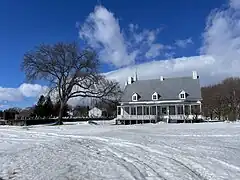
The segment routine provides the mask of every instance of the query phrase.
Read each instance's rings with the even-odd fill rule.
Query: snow
[[[94,180],[130,180],[134,179],[143,180],[154,180],[158,179],[169,180],[219,180],[224,179],[235,180],[240,179],[240,123],[227,123],[223,122],[215,123],[189,124],[154,124],[132,125],[126,126],[122,125],[116,126],[112,121],[95,121],[97,125],[93,123],[67,123],[61,126],[52,126],[42,125],[26,127],[0,126],[0,179],[33,180],[31,179],[41,180],[56,179],[61,180],[74,179],[85,180],[89,179]]]

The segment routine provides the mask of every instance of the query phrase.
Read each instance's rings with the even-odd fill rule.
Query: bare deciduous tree
[[[33,50],[28,52],[24,55],[24,59],[22,63],[22,69],[25,73],[28,80],[44,80],[49,82],[50,92],[56,92],[61,104],[59,112],[58,123],[60,124],[62,121],[62,117],[63,107],[65,106],[69,99],[76,97],[82,97],[105,98],[111,99],[111,97],[117,96],[121,91],[118,83],[113,81],[108,80],[99,72],[100,64],[95,52],[91,50],[79,50],[77,43],[58,43],[54,45],[41,45],[37,47]]]
[[[232,78],[227,78],[220,83],[216,84],[217,85],[212,85],[205,87],[202,88],[203,104],[203,111],[205,116],[210,116],[211,118],[216,117],[220,120],[223,118],[227,118],[231,120],[237,120],[235,119],[239,116],[240,106],[240,78],[236,78],[230,77]]]

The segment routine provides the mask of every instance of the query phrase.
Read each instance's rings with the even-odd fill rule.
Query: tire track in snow
[[[114,142],[109,142],[114,145],[119,145],[119,146],[123,145],[127,145],[131,147],[137,147],[141,149],[150,153],[151,154],[155,153],[174,162],[190,172],[194,177],[199,179],[200,180],[207,180],[207,178],[203,177],[199,172],[192,168],[187,165],[179,160],[176,159],[172,157],[169,157],[167,154],[143,145],[142,144],[132,143],[128,141],[118,139],[114,138],[101,138],[97,137],[98,140],[103,140],[105,142],[110,140]],[[159,157],[155,156],[155,158],[159,159]],[[91,139],[94,139],[92,136]],[[119,141],[117,144],[116,141]],[[181,159],[180,157],[179,159]]]
[[[159,179],[167,180],[167,179],[158,173],[154,168],[149,165],[150,164],[145,163],[143,159],[137,158],[132,155],[121,150],[115,147],[111,147],[113,146],[106,148],[108,151],[116,155],[117,157],[125,160],[132,163],[133,164],[132,162],[128,160],[129,158],[132,159],[137,160],[133,162],[136,163],[138,163],[144,165],[144,166],[149,168],[155,175],[154,177],[161,178]],[[118,151],[124,155],[125,156],[122,156],[118,153],[116,151]],[[153,176],[149,176],[147,177],[151,177]],[[114,148],[115,151],[113,151]],[[136,168],[136,165],[135,166]]]
[[[119,142],[119,145],[123,144],[128,145],[133,147],[137,147],[149,152],[150,153],[156,153],[163,157],[164,157],[173,161],[183,167],[189,171],[199,179],[204,180],[206,180],[206,178],[202,177],[200,173],[183,163],[182,162],[168,156],[162,152],[159,151],[140,144],[134,143],[132,143],[128,141],[116,138],[105,138],[93,136],[85,136],[66,134],[49,133],[39,132],[27,132],[27,133],[44,136],[51,137],[68,138],[66,139],[73,138],[89,139],[94,140],[99,140],[105,143],[109,143],[109,142],[113,144],[118,144],[115,142]]]
[[[145,176],[137,166],[133,163],[127,159],[120,156],[120,155],[109,148],[107,148],[105,149],[109,151],[108,152],[112,153],[113,156],[117,157],[117,159],[115,158],[113,159],[119,161],[117,162],[123,161],[124,161],[128,163],[127,165],[123,162],[122,163],[121,165],[125,167],[134,178],[135,179],[139,179],[139,177],[140,175],[140,177],[142,180],[146,180],[146,177]],[[136,173],[132,172],[134,171],[135,168],[137,170],[139,175],[139,176],[137,176]],[[128,165],[132,166],[134,169],[130,169],[128,166]]]
[[[184,169],[195,179],[207,179],[209,173],[214,180],[221,179],[220,173],[219,175],[215,174],[211,175],[211,171],[216,172],[209,166],[209,169],[203,168],[206,167],[200,159],[202,157],[194,157],[195,153],[190,153],[190,155],[186,155],[186,152],[184,153],[183,149],[172,146],[167,144],[163,142],[156,141],[151,142],[151,139],[145,139],[145,137],[140,137],[141,143],[147,143],[145,144],[141,144],[129,142],[133,139],[128,140],[113,138],[106,137],[102,138],[101,137],[80,135],[64,134],[60,132],[53,133],[41,132],[35,132],[25,131],[20,133],[30,134],[40,142],[42,137],[53,140],[57,138],[64,140],[81,139],[87,139],[92,141],[99,142],[105,146],[111,148],[114,152],[118,152],[125,149],[121,146],[128,146],[131,151],[126,152],[126,155],[130,160],[135,158],[135,160],[140,164],[136,164],[137,168],[141,168],[137,165],[141,164],[145,166],[149,166],[149,168],[153,168],[153,164],[160,166],[162,165],[161,162],[164,159],[168,159],[171,164],[167,164],[167,166],[176,164],[177,167]],[[235,166],[229,163],[232,160],[226,162],[222,161],[218,161],[219,156],[217,159],[208,159],[213,163],[221,164],[220,172],[225,166],[226,168],[226,172],[231,169],[233,173],[239,172],[238,166]],[[116,157],[109,157],[105,154],[100,154],[105,158],[114,161],[123,167],[126,166],[125,162]],[[134,148],[144,152],[147,156],[146,157],[146,161],[140,157],[136,157]],[[216,152],[217,154],[223,146],[217,146],[213,148],[212,153]],[[164,144],[168,148],[164,148],[164,153],[160,149],[160,143]],[[233,151],[228,151],[237,155],[237,149],[233,147]],[[134,179],[142,179],[142,177],[138,175],[135,175]],[[147,146],[146,144],[151,144],[151,143],[155,146]],[[232,147],[223,147],[230,150]],[[202,148],[203,152],[207,150],[207,149]],[[166,153],[168,149],[171,154]],[[6,141],[9,143],[14,143],[11,141]],[[125,170],[129,171],[126,167]],[[49,142],[46,142],[46,146]],[[178,155],[182,155],[179,158]],[[186,177],[183,174],[182,177]],[[104,159],[100,158],[102,162],[102,160]],[[99,158],[97,155],[96,158]],[[152,161],[152,165],[150,161]],[[206,164],[210,165],[210,163]],[[221,177],[224,178],[224,176]]]

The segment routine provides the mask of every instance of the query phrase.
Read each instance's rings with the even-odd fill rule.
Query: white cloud
[[[18,88],[20,92],[21,92],[23,96],[28,97],[38,97],[40,95],[47,93],[48,89],[48,87],[46,86],[42,86],[38,84],[27,84],[25,83],[23,84]]]
[[[146,58],[154,58],[159,56],[160,55],[160,51],[164,49],[164,45],[160,44],[153,44],[150,48],[146,53],[146,55],[145,53]]]
[[[114,17],[114,14],[102,6],[96,6],[94,10],[87,18],[84,23],[79,30],[79,34],[80,38],[86,41],[88,45],[99,51],[99,56],[101,61],[105,63],[113,65],[118,68],[121,67],[135,64],[137,57],[141,56],[145,56],[146,52],[151,51],[152,53],[154,48],[154,55],[159,55],[161,50],[156,45],[155,41],[160,29],[151,30],[147,29],[141,30],[138,25],[133,24],[129,24],[128,29],[121,29],[118,19]]]
[[[0,109],[6,109],[10,107],[8,105],[0,104]]]
[[[86,40],[91,47],[97,48],[101,48],[100,57],[104,62],[112,64],[118,67],[126,65],[133,64],[136,56],[136,52],[132,53],[128,53],[123,35],[120,28],[119,23],[117,19],[115,19],[114,14],[110,12],[105,8],[101,6],[97,6],[94,11],[89,15],[84,24],[81,28],[79,33],[80,37]]]
[[[236,7],[238,7],[237,1],[230,1],[230,7],[228,8],[215,10],[209,15],[206,26],[205,31],[203,34],[204,41],[201,49],[201,53],[210,55],[218,61],[217,66],[214,67],[213,71],[215,72],[217,71],[222,73],[239,72],[240,62],[239,58],[240,56],[240,9]]]
[[[158,43],[155,44],[153,43],[149,46],[149,50],[145,53],[145,57],[148,59],[152,59],[158,57],[164,52],[167,52],[164,54],[174,54],[174,52],[169,52],[166,50],[170,50],[175,49],[172,46],[160,44]]]
[[[107,78],[117,80],[121,83],[122,87],[127,80],[128,76],[133,76],[137,69],[139,79],[156,79],[161,77],[162,75],[166,77],[191,76],[194,69],[199,73],[201,79],[200,80],[201,84],[204,85],[212,83],[222,79],[222,78],[227,76],[234,72],[230,72],[227,74],[222,73],[213,71],[215,66],[218,65],[218,61],[216,61],[213,57],[209,56],[196,56],[192,57],[185,57],[167,60],[154,61],[132,66],[126,68],[122,68],[118,70],[106,73]]]
[[[140,27],[136,24],[134,24],[130,23],[129,25],[129,29],[131,32],[135,32],[135,30],[136,30]]]
[[[37,97],[42,94],[46,93],[47,89],[49,89],[45,86],[43,86],[36,84],[28,84],[24,83],[17,88],[8,88],[0,87],[0,101],[9,101],[14,102],[23,100],[26,97]]]
[[[230,6],[235,9],[240,9],[240,0],[230,0]]]
[[[167,52],[163,55],[167,58],[165,59],[173,59],[175,54],[175,52]]]
[[[186,48],[189,44],[193,44],[192,38],[188,38],[186,39],[181,39],[183,40],[180,39],[175,41],[175,45],[181,48]]]
[[[8,88],[0,87],[0,101],[19,101],[23,99],[23,95],[22,94],[18,89],[14,88]]]
[[[132,76],[137,68],[139,79],[158,78],[162,75],[165,76],[183,76],[187,75],[191,76],[191,72],[194,70],[198,71],[200,75],[200,81],[202,85],[214,83],[223,79],[230,76],[240,76],[240,69],[239,71],[240,64],[240,15],[239,1],[229,1],[230,5],[224,9],[221,7],[218,9],[213,10],[210,14],[206,23],[206,27],[203,33],[203,45],[201,48],[201,55],[192,57],[185,57],[173,59],[156,61],[145,63],[138,65],[120,69],[116,71],[110,72],[106,74],[110,79],[119,79],[119,80],[123,86],[125,80],[126,81],[128,76]],[[190,37],[187,40],[176,43],[181,47],[185,47],[185,45],[192,42]],[[166,56],[173,54],[165,53]]]

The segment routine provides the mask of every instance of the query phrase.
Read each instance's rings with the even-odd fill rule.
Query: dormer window
[[[185,99],[185,94],[180,94],[180,99]]]
[[[139,96],[138,95],[136,92],[134,95],[133,93],[132,100],[133,101],[137,101]]]
[[[179,98],[182,99],[186,99],[186,92],[185,91],[181,91],[179,95]]]
[[[158,100],[159,98],[159,96],[157,92],[155,92],[154,94],[153,92],[152,99],[153,100]]]

